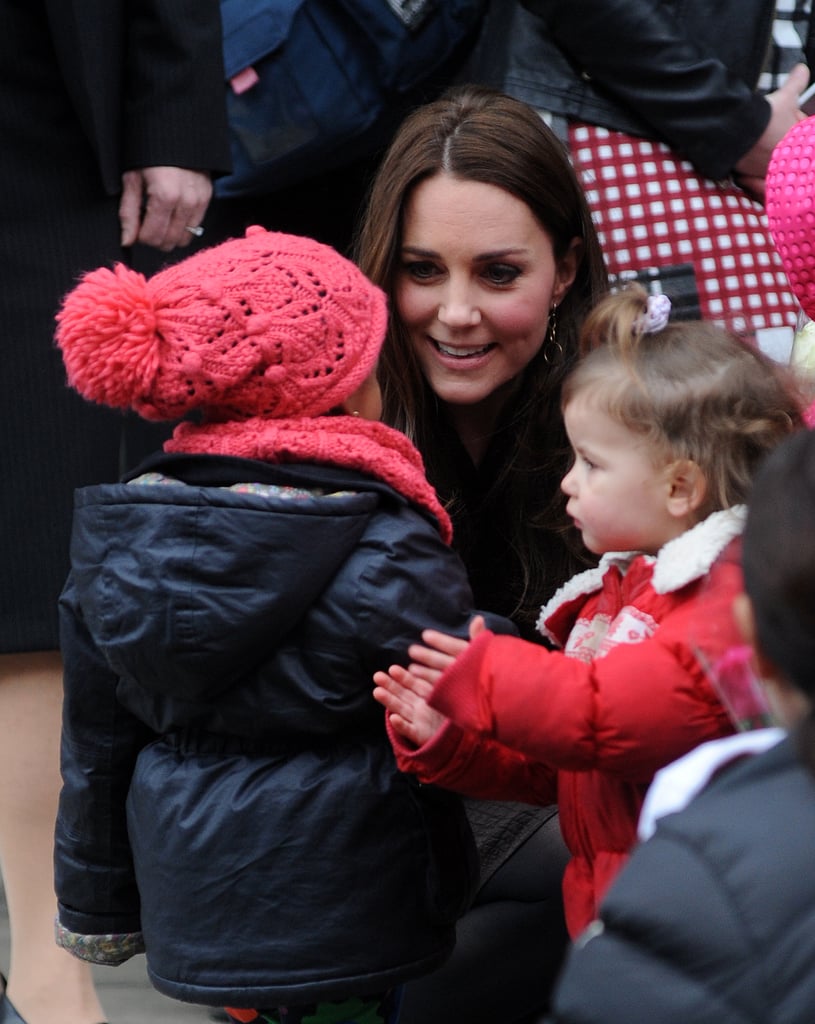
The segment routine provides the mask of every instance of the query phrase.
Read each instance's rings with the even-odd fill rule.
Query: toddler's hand
[[[457,657],[467,649],[469,641],[434,630],[424,630],[422,636],[425,646],[417,644],[411,645],[407,651],[412,661],[409,672],[434,686],[443,672],[451,666]],[[475,616],[469,625],[469,636],[471,641],[486,628],[483,616]]]
[[[394,665],[388,672],[380,671],[374,674],[375,688],[372,695],[387,711],[389,721],[394,731],[418,747],[429,741],[448,719],[430,707],[426,699],[432,691],[432,685],[404,668]]]

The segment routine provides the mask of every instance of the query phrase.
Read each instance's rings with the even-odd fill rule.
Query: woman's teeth
[[[466,358],[484,354],[492,347],[490,344],[476,348],[460,348],[462,347],[451,348],[438,342],[435,342],[437,348],[443,355],[455,358]]]

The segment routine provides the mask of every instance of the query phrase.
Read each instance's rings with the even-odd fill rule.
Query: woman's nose
[[[573,497],[576,491],[575,484],[575,466],[573,465],[563,478],[560,485],[562,491],[567,495]]]
[[[464,284],[459,284],[451,282],[441,297],[437,315],[440,322],[449,327],[454,328],[469,327],[478,324],[481,319],[481,313],[468,287]]]

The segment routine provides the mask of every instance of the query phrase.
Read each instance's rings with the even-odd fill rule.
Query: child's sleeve
[[[144,949],[141,932],[139,895],[135,879],[126,824],[126,799],[137,754],[151,736],[148,729],[116,701],[117,677],[91,639],[70,579],[60,601],[61,644],[64,658],[64,692],[61,763],[63,781],[55,832],[55,882],[58,901],[57,942],[80,958],[108,964],[119,963]]]
[[[693,607],[687,604],[665,618],[651,637],[635,643],[621,643],[605,656],[588,662],[512,637],[482,633],[440,678],[428,703],[464,729],[495,740],[531,758],[565,770],[579,771],[597,769],[647,783],[657,769],[704,741],[732,732],[730,721],[695,654],[691,638]],[[719,607],[711,607],[711,615],[726,622],[733,594],[725,590],[719,594]]]
[[[556,772],[549,766],[532,760],[494,741],[463,730],[449,721],[435,736],[421,747],[414,747],[387,724],[388,733],[400,770],[417,776],[421,782],[440,786],[468,797],[487,800],[510,800],[542,806],[553,804],[557,801]]]
[[[470,621],[477,612],[464,565],[456,552],[443,542],[435,527],[414,511],[405,511],[399,521],[400,528],[375,539],[360,555],[366,566],[358,582],[362,592],[356,625],[364,648],[363,657],[371,672],[385,670],[392,664],[408,665],[408,646],[420,642],[422,630],[429,628],[466,638]],[[552,770],[496,743],[471,735],[451,724],[442,728],[427,744],[417,749],[388,729],[399,769],[427,782],[467,795],[484,799],[511,799],[544,806],[555,802],[555,776]],[[487,615],[487,623],[493,632],[517,634],[516,626],[498,615]]]
[[[422,630],[433,629],[467,639],[470,620],[481,611],[474,608],[474,599],[464,566],[458,554],[443,541],[435,525],[411,508],[402,508],[399,515],[389,520],[389,526],[366,538],[357,556],[362,569],[358,581],[355,627],[360,637],[361,654],[370,672],[386,669],[393,664],[408,665],[408,646],[421,641]],[[498,633],[518,634],[512,621],[490,613],[485,616],[490,629]]]

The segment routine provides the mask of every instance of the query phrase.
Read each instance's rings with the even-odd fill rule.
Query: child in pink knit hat
[[[472,842],[458,799],[399,773],[369,683],[373,669],[403,656],[411,639],[428,624],[463,637],[474,609],[464,569],[450,547],[450,521],[424,476],[421,458],[404,436],[380,423],[375,367],[386,324],[386,299],[350,261],[313,240],[249,228],[246,236],[200,252],[148,279],[122,266],[89,272],[63,301],[56,334],[71,385],[88,399],[155,419],[182,420],[161,452],[117,483],[81,489],[76,495],[71,572],[60,601],[65,690],[62,760],[64,784],[55,832],[59,943],[85,959],[113,965],[143,951],[156,989],[179,1000],[227,1007],[233,1021],[396,1022],[401,982],[436,968],[453,948],[455,921],[470,899],[476,874]]]

